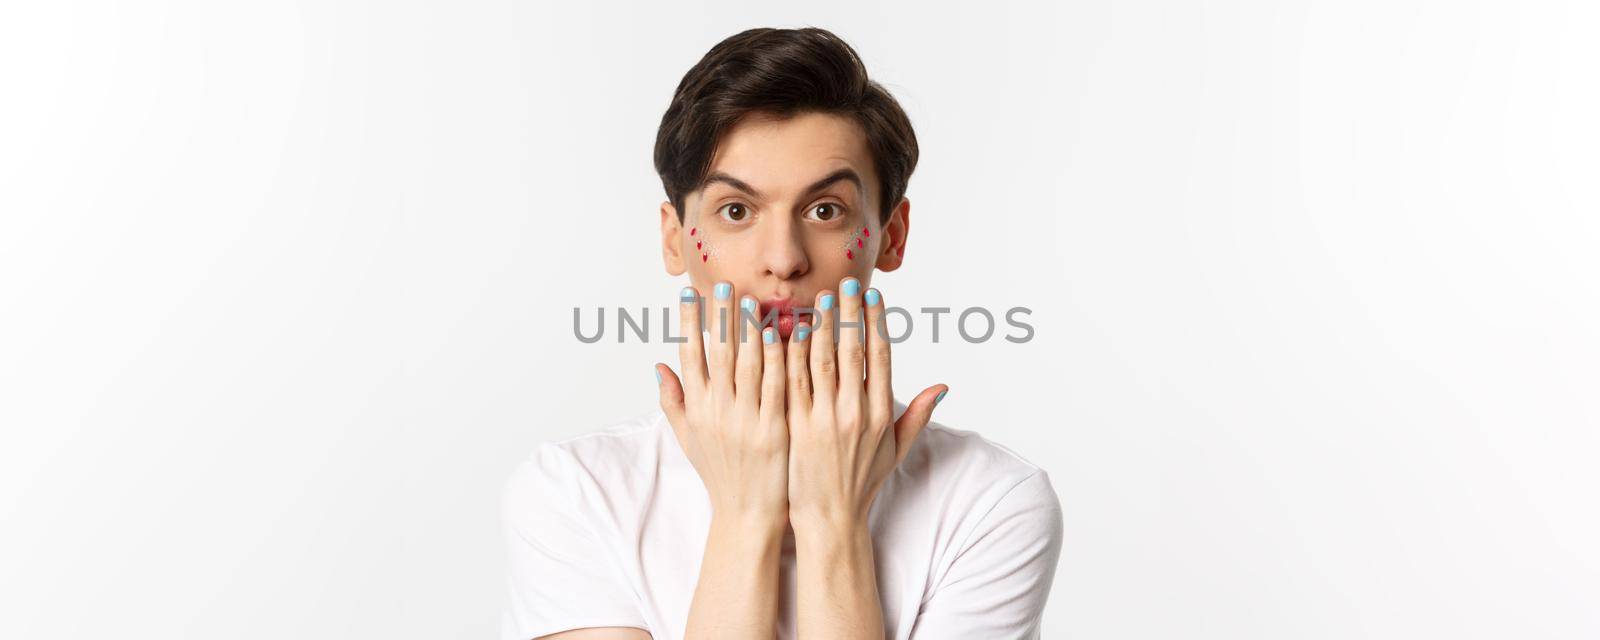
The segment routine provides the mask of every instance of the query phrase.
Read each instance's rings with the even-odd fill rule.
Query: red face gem
[[[707,260],[708,256],[703,254],[702,257],[702,261],[704,262]]]
[[[864,248],[863,240],[859,238],[857,240],[858,248]]]
[[[853,253],[852,251],[847,249],[847,259],[853,259]]]
[[[697,228],[691,228],[691,232],[690,235],[693,236],[697,233],[696,232]]]
[[[863,234],[868,237],[870,237],[870,230],[864,226],[863,230]]]
[[[698,241],[698,239],[696,243],[697,249],[703,248],[702,247],[702,241]]]

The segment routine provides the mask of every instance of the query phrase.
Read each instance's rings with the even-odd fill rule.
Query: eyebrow
[[[863,182],[855,170],[848,168],[836,170],[807,187],[802,193],[802,198],[811,196],[824,190],[833,184],[840,181],[848,181],[854,184],[857,190],[864,194],[864,187]],[[766,197],[747,183],[726,173],[719,171],[715,171],[708,175],[705,182],[707,186],[713,183],[723,183],[764,201]]]

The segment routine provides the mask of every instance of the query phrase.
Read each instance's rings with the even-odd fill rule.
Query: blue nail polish
[[[850,296],[856,296],[860,291],[860,282],[857,280],[852,278],[847,280],[842,284],[841,291],[843,295]]]
[[[811,331],[809,326],[800,326],[795,331],[795,335],[798,341],[805,341]]]
[[[834,304],[834,296],[831,294],[825,294],[821,299],[819,303],[819,309],[824,310],[831,310]]]
[[[717,299],[722,300],[729,298],[732,288],[730,283],[719,283],[715,285],[714,294]]]
[[[741,306],[744,310],[752,312],[756,311],[757,303],[753,298],[744,298],[741,302]]]
[[[881,299],[881,295],[879,291],[875,289],[868,289],[865,295],[865,303],[869,306],[877,305]]]
[[[680,300],[683,302],[692,302],[697,296],[696,291],[691,286],[685,286],[680,293]]]
[[[943,399],[948,391],[949,390],[945,390],[937,394],[934,403],[936,407]]]
[[[655,377],[658,385],[662,384],[662,377],[658,370],[656,371],[655,372]]]
[[[772,328],[768,328],[763,331],[763,340],[765,344],[771,344],[775,342],[776,338],[776,333]]]

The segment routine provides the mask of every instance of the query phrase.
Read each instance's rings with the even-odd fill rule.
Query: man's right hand
[[[785,397],[786,384],[784,343],[771,328],[758,333],[754,324],[744,321],[732,283],[718,282],[710,298],[702,298],[694,287],[685,287],[680,294],[680,327],[685,340],[680,346],[681,379],[670,367],[657,362],[661,405],[681,447],[705,484],[717,520],[778,526],[780,533],[787,524],[788,442]],[[745,301],[752,314],[758,313],[759,302],[748,296]],[[700,305],[707,304],[703,319],[709,330],[703,337]]]

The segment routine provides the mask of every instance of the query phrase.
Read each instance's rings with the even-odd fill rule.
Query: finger
[[[707,380],[706,375],[705,351],[701,326],[701,308],[704,301],[693,286],[685,286],[680,293],[680,331],[685,340],[679,344],[680,364],[684,372],[684,386],[686,391],[697,394],[705,389]]]
[[[837,311],[837,298],[832,291],[822,291],[816,301],[816,322],[808,344],[811,384],[813,391],[813,406],[821,405],[829,407],[833,406],[836,386],[838,381],[834,322]]]
[[[760,415],[764,418],[763,424],[773,418],[786,416],[785,399],[787,380],[785,376],[785,352],[783,342],[778,339],[778,329],[769,326],[762,331],[762,351],[764,358],[761,374],[762,384]]]
[[[896,447],[896,465],[905,458],[917,436],[929,422],[935,405],[942,400],[949,387],[945,385],[935,385],[924,390],[908,404],[907,409],[895,423],[894,428]]]
[[[838,345],[837,351],[838,365],[838,377],[837,400],[846,410],[859,412],[863,393],[864,367],[864,330],[860,281],[852,276],[841,280],[839,300]]]
[[[788,390],[786,400],[792,425],[804,416],[809,415],[812,399],[812,393],[808,351],[810,343],[809,338],[812,330],[809,323],[799,323],[794,328],[787,346],[786,376],[788,380]]]
[[[884,425],[893,419],[893,400],[892,396],[890,343],[887,338],[886,315],[886,306],[878,289],[868,289],[863,298],[865,306],[867,324],[865,333],[867,361],[866,390],[869,408],[868,415],[874,425]]]
[[[748,409],[754,410],[759,408],[763,371],[762,338],[753,325],[753,315],[759,308],[759,303],[754,297],[746,296],[740,300],[740,308],[736,315],[735,327],[731,335],[735,343],[735,398]]]
[[[669,366],[657,362],[654,366],[658,385],[659,403],[668,420],[683,451],[689,451],[690,435],[687,430],[688,426],[685,413],[684,392],[680,379]]]
[[[707,341],[708,385],[717,403],[734,396],[733,370],[735,355],[731,329],[736,329],[732,283],[723,281],[715,284],[706,320],[709,337]]]

